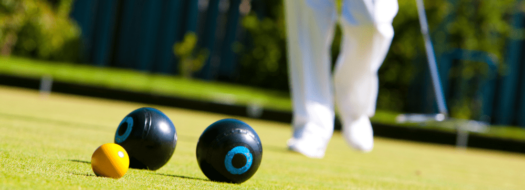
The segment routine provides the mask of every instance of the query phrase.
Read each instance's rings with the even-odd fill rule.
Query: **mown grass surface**
[[[280,110],[291,110],[291,102],[288,94],[283,92],[254,88],[250,87],[210,81],[204,81],[173,76],[147,73],[134,70],[104,67],[97,67],[89,65],[55,62],[51,62],[14,57],[0,57],[0,73],[36,78],[44,76],[51,76],[53,80],[72,83],[99,86],[110,88],[174,96],[201,100],[243,105],[254,104],[268,108]]]
[[[291,132],[287,124],[242,118],[256,130],[261,138],[264,151],[262,164],[253,178],[240,185],[214,182],[207,180],[198,167],[195,156],[195,149],[198,138],[203,130],[215,121],[229,116],[163,107],[157,107],[168,115],[176,125],[179,139],[175,153],[168,164],[157,171],[151,171],[130,169],[124,177],[118,180],[94,176],[89,163],[93,151],[103,143],[113,142],[114,133],[120,120],[130,111],[146,105],[66,95],[54,94],[46,98],[34,91],[0,87],[0,188],[5,189],[157,189],[163,188],[186,189],[379,189],[521,189],[525,184],[523,173],[525,169],[525,155],[473,149],[461,151],[449,146],[425,144],[377,138],[374,151],[367,154],[355,152],[346,145],[339,133],[335,133],[330,143],[324,159],[310,159],[303,156],[286,150],[285,143]]]
[[[205,101],[211,101],[229,104],[245,105],[254,104],[268,109],[283,110],[291,111],[291,102],[288,94],[281,92],[216,82],[203,81],[192,79],[187,79],[175,76],[171,76],[139,72],[134,70],[102,67],[96,67],[88,65],[55,62],[51,62],[14,57],[0,57],[0,74],[5,74],[37,78],[47,75],[58,81],[99,86],[115,89],[118,89],[180,97]],[[401,124],[396,123],[395,118],[400,113],[377,110],[376,115],[370,119],[374,122],[407,127],[424,127],[438,130],[455,132],[454,127],[432,124],[423,126],[418,124],[411,123]],[[492,137],[513,139],[518,140],[525,141],[525,129],[517,127],[501,126],[491,127],[488,131],[478,134]]]

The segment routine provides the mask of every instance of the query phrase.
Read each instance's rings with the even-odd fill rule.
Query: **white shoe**
[[[358,150],[365,152],[370,152],[373,148],[373,131],[370,120],[369,120],[368,116],[364,115],[351,121],[346,121],[342,130],[342,134],[347,143],[352,147]]]
[[[304,138],[298,139],[291,137],[293,138],[289,139],[287,143],[289,150],[297,152],[311,158],[315,158],[319,159],[324,157],[326,146],[324,146],[325,143],[318,140]]]

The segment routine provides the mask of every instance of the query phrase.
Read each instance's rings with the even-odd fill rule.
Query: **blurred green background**
[[[290,110],[288,87],[285,26],[282,0],[177,0],[173,1],[117,0],[0,0],[0,69],[0,73],[37,77],[49,74],[58,80],[174,95],[215,100],[245,104],[256,102],[272,109]],[[525,81],[525,68],[522,55],[524,34],[523,5],[522,0],[426,0],[425,4],[437,61],[451,116],[456,118],[481,120],[498,125],[510,125],[525,126]],[[416,1],[399,1],[399,12],[394,21],[395,36],[386,59],[379,72],[380,87],[377,110],[395,113],[407,112],[422,113],[433,113],[437,112],[430,81],[423,42],[416,7]],[[333,63],[339,52],[341,33],[337,28],[332,48]],[[206,84],[223,86],[210,91]],[[158,82],[162,78],[169,82]]]

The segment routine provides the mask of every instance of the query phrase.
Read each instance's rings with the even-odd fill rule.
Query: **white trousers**
[[[332,80],[330,49],[333,38],[335,24],[338,18],[334,0],[285,0],[285,9],[287,36],[288,60],[294,113],[293,124],[294,128],[293,138],[300,139],[305,136],[318,139],[317,142],[324,142],[323,147],[327,144],[333,133],[334,117],[334,96],[343,125],[363,115],[374,116],[378,89],[378,81],[377,72],[385,57],[394,34],[392,22],[398,10],[397,0],[344,0],[341,15],[339,19],[343,35],[341,49],[341,53],[338,57]]]

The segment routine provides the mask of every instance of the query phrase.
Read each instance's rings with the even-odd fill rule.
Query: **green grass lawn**
[[[287,93],[230,84],[189,79],[179,77],[139,72],[134,70],[111,68],[96,67],[88,65],[43,61],[16,57],[0,57],[0,74],[5,74],[37,78],[39,78],[45,75],[52,76],[54,80],[59,81],[98,86],[110,88],[188,98],[193,99],[241,105],[254,104],[262,106],[266,109],[284,110],[291,111],[291,103],[289,95]],[[492,127],[481,135],[502,138],[507,138],[525,141],[525,129],[517,127],[500,126]],[[370,119],[374,122],[409,127],[423,127],[419,125],[411,123],[405,124],[396,124],[395,119],[399,113],[381,110],[377,110],[376,115]],[[436,125],[430,125],[425,127],[437,130],[454,131],[453,128]]]
[[[244,118],[239,118],[251,125],[258,133],[262,141],[264,152],[261,166],[253,178],[240,185],[214,182],[209,181],[201,172],[196,162],[195,151],[197,140],[201,133],[207,126],[215,121],[230,116],[164,107],[156,107],[168,115],[175,124],[179,139],[175,153],[167,165],[155,172],[151,171],[130,169],[124,177],[118,180],[94,176],[89,163],[93,151],[102,144],[112,142],[117,125],[126,114],[135,109],[146,105],[124,102],[57,94],[44,98],[35,91],[4,87],[0,87],[0,189],[158,189],[163,188],[186,189],[379,189],[522,189],[525,184],[523,172],[525,168],[525,155],[519,154],[474,149],[458,150],[451,146],[436,145],[377,138],[374,151],[365,154],[354,151],[347,146],[339,133],[335,133],[330,143],[324,159],[311,159],[286,150],[285,143],[291,133],[287,124]]]
[[[15,57],[0,57],[0,73],[27,77],[38,78],[47,75],[58,81],[106,87],[108,88],[151,93],[195,99],[200,100],[213,101],[231,104],[247,105],[248,104],[257,104],[271,109],[284,110],[291,110],[291,102],[288,94],[283,92],[255,88],[218,82],[204,81],[173,76],[148,73],[125,69],[104,67],[97,67],[89,65],[57,62],[52,62]]]

